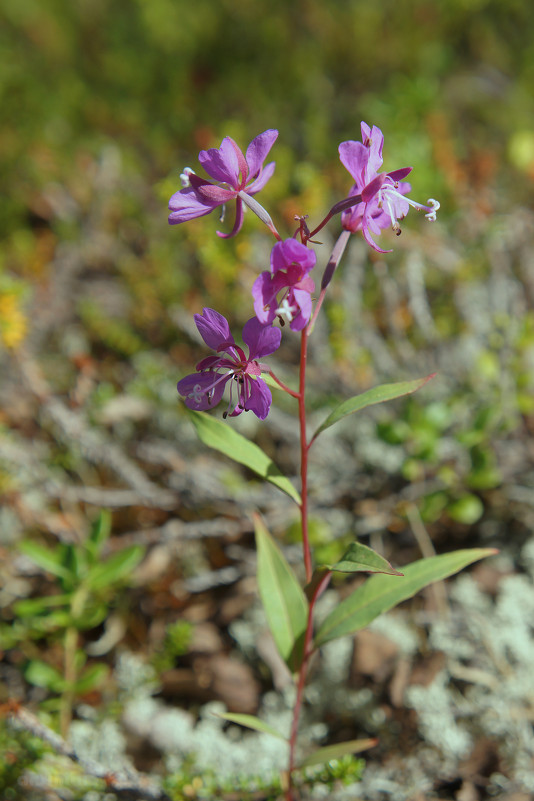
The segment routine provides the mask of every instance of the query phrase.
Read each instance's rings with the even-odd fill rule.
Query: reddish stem
[[[272,370],[269,370],[269,374],[274,381],[286,392],[293,397],[298,399],[300,396],[299,392],[297,392],[291,389],[286,385],[274,374]]]
[[[308,448],[306,430],[306,408],[305,393],[307,350],[307,331],[305,327],[301,333],[300,377],[299,382],[299,416],[301,459],[301,521],[304,563],[307,583],[311,582],[312,572],[312,566],[308,527],[308,488],[307,484],[308,466]]]
[[[316,602],[325,590],[329,583],[332,574],[331,571],[327,571],[316,587],[309,604],[307,624],[303,648],[303,657],[299,672],[296,697],[289,743],[290,748],[288,772],[288,788],[286,796],[287,801],[294,801],[294,796],[291,789],[292,783],[292,777],[295,767],[295,755],[298,733],[298,727],[308,669],[309,660],[313,652],[312,644],[313,634],[313,615]]]

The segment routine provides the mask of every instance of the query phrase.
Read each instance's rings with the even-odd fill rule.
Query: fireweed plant
[[[312,448],[322,432],[343,418],[371,405],[409,394],[424,386],[431,376],[405,382],[382,385],[347,400],[335,407],[310,438],[307,432],[306,395],[307,347],[328,288],[351,235],[360,231],[371,249],[387,254],[372,238],[390,226],[398,236],[401,232],[399,224],[411,207],[424,212],[426,219],[434,221],[440,204],[432,198],[424,205],[410,199],[411,185],[404,180],[413,168],[407,167],[382,173],[383,135],[379,128],[361,123],[361,141],[344,141],[339,146],[340,159],[354,182],[347,195],[333,206],[320,223],[310,230],[304,216],[296,218],[297,226],[292,236],[283,239],[266,210],[252,197],[262,189],[274,172],[274,163],[263,164],[279,133],[271,128],[253,139],[244,153],[230,137],[223,138],[220,148],[200,152],[199,161],[212,180],[199,177],[188,167],[181,176],[182,188],[169,199],[171,225],[189,221],[235,202],[235,221],[229,234],[217,232],[220,237],[234,236],[241,230],[245,205],[261,219],[276,241],[272,249],[269,267],[255,279],[251,290],[254,314],[243,327],[242,338],[248,352],[235,341],[225,317],[209,307],[194,316],[198,331],[211,352],[196,365],[196,371],[177,383],[201,441],[245,465],[292,497],[300,511],[305,582],[303,587],[258,515],[255,520],[259,592],[276,646],[293,674],[296,688],[291,730],[288,738],[252,715],[226,714],[227,719],[288,741],[288,767],[283,776],[287,801],[295,801],[301,769],[371,747],[376,740],[359,740],[327,746],[304,757],[297,752],[298,727],[310,659],[321,646],[337,638],[355,633],[381,614],[430,584],[453,574],[474,561],[496,552],[486,548],[462,550],[419,560],[397,570],[370,548],[355,541],[337,564],[314,564],[308,528],[308,464]],[[259,447],[234,430],[227,419],[251,410],[261,421],[267,417],[273,400],[268,382],[291,396],[296,402],[300,440],[300,492]],[[316,603],[328,586],[333,573],[375,573],[337,606],[318,627],[313,625]],[[300,335],[300,357],[298,391],[285,386],[265,361],[281,344],[281,326],[290,335]],[[313,275],[317,260],[313,247],[317,235],[334,216],[340,215],[342,230],[323,271],[318,293]],[[222,419],[208,413],[221,402],[228,388]]]

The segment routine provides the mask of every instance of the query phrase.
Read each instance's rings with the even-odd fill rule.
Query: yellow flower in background
[[[0,338],[2,343],[6,348],[15,349],[24,339],[27,333],[28,326],[26,317],[22,310],[21,305],[22,299],[19,292],[7,291],[0,291]]]

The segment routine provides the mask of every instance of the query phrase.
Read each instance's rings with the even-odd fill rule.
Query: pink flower
[[[242,336],[249,350],[248,358],[240,347],[236,345],[225,317],[219,313],[209,308],[203,308],[203,314],[194,314],[197,327],[205,343],[217,353],[205,358],[196,365],[197,373],[191,374],[179,381],[177,386],[179,394],[184,397],[186,406],[194,410],[206,410],[217,405],[222,398],[226,384],[230,381],[230,400],[223,417],[240,415],[243,411],[253,411],[259,419],[264,420],[268,414],[272,400],[270,389],[261,377],[262,371],[267,371],[269,367],[256,360],[274,352],[280,346],[281,334],[279,329],[263,325],[255,317],[248,320],[243,329]],[[235,387],[236,399],[232,396]]]
[[[274,161],[264,167],[263,163],[278,135],[278,130],[268,129],[252,140],[247,149],[245,157],[235,141],[229,137],[224,138],[219,149],[202,150],[199,154],[199,161],[207,173],[217,183],[198,177],[190,168],[186,168],[181,176],[183,188],[174,194],[169,201],[169,224],[176,224],[209,214],[216,208],[236,199],[236,216],[232,231],[228,234],[217,232],[220,237],[227,238],[233,236],[241,230],[243,219],[243,202],[241,194],[252,196],[261,190],[272,176],[275,166]]]
[[[440,203],[431,198],[426,206],[406,197],[412,186],[402,180],[412,171],[411,166],[387,173],[377,173],[383,162],[382,156],[383,140],[382,132],[375,125],[371,130],[366,123],[361,122],[362,142],[350,141],[342,142],[339,146],[340,159],[355,181],[349,196],[361,195],[361,202],[342,213],[342,225],[344,229],[353,232],[361,230],[366,241],[372,248],[381,253],[390,252],[381,249],[372,238],[371,234],[378,235],[381,230],[391,226],[398,236],[401,232],[398,221],[405,217],[411,206],[418,210],[424,210],[426,219],[434,221]]]
[[[262,272],[254,283],[252,291],[255,312],[259,322],[270,325],[277,316],[282,320],[287,318],[293,331],[302,330],[309,320],[312,312],[311,294],[316,286],[308,274],[316,263],[316,253],[296,240],[291,238],[276,243],[271,252],[271,270]]]

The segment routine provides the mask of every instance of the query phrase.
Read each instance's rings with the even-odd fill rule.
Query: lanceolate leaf
[[[61,692],[65,686],[65,680],[61,674],[56,668],[41,660],[36,659],[30,661],[26,666],[24,672],[24,676],[28,682],[36,686],[50,689],[56,692]]]
[[[292,670],[297,670],[302,659],[303,639],[307,624],[308,605],[300,584],[283,555],[260,519],[255,517],[255,528],[258,558],[258,588],[270,629],[280,654]]]
[[[348,549],[339,562],[332,565],[324,565],[328,570],[345,573],[363,572],[380,573],[397,576],[402,576],[403,574],[394,569],[389,562],[368,546],[355,542],[350,545]]]
[[[219,718],[220,717],[224,719],[241,725],[259,732],[265,733],[287,742],[287,738],[282,735],[281,733],[271,726],[253,715],[233,713],[217,713]]]
[[[83,694],[91,691],[102,685],[109,674],[109,667],[105,664],[101,663],[97,663],[85,669],[81,676],[77,681],[75,685],[76,693]]]
[[[430,379],[434,377],[435,373],[423,378],[410,381],[381,385],[356,396],[348,399],[342,403],[330,414],[316,431],[313,436],[312,441],[323,431],[348,415],[361,410],[369,406],[395,399],[399,397],[413,393],[425,385]]]
[[[53,550],[36,542],[27,540],[20,543],[20,550],[36,564],[47,572],[51,573],[58,577],[66,579],[71,577],[71,573],[67,567],[62,564],[62,551],[58,548]]]
[[[377,575],[370,578],[335,608],[324,621],[316,635],[314,645],[318,647],[332,640],[352,634],[366,626],[374,619],[414,595],[426,586],[456,573],[471,563],[487,556],[493,555],[498,551],[490,548],[461,550],[420,560],[403,567],[403,577],[383,575]]]
[[[111,530],[111,516],[110,512],[106,510],[102,510],[94,523],[93,523],[89,537],[86,543],[86,547],[92,557],[96,558],[100,552],[103,545],[109,537]]]
[[[348,754],[356,754],[373,747],[378,744],[378,739],[374,738],[365,739],[342,742],[321,748],[314,752],[297,765],[300,769],[314,765],[328,762],[334,759],[338,759]]]
[[[143,557],[144,553],[144,547],[133,545],[111,556],[105,561],[94,566],[91,570],[87,578],[88,585],[93,589],[100,589],[117,582],[128,576],[139,563]]]
[[[251,442],[235,430],[231,426],[204,412],[188,410],[190,416],[199,437],[204,444],[217,450],[255,472],[263,478],[276,486],[292,498],[296,503],[300,505],[300,496],[287,477],[285,477],[274,463],[256,444]]]

